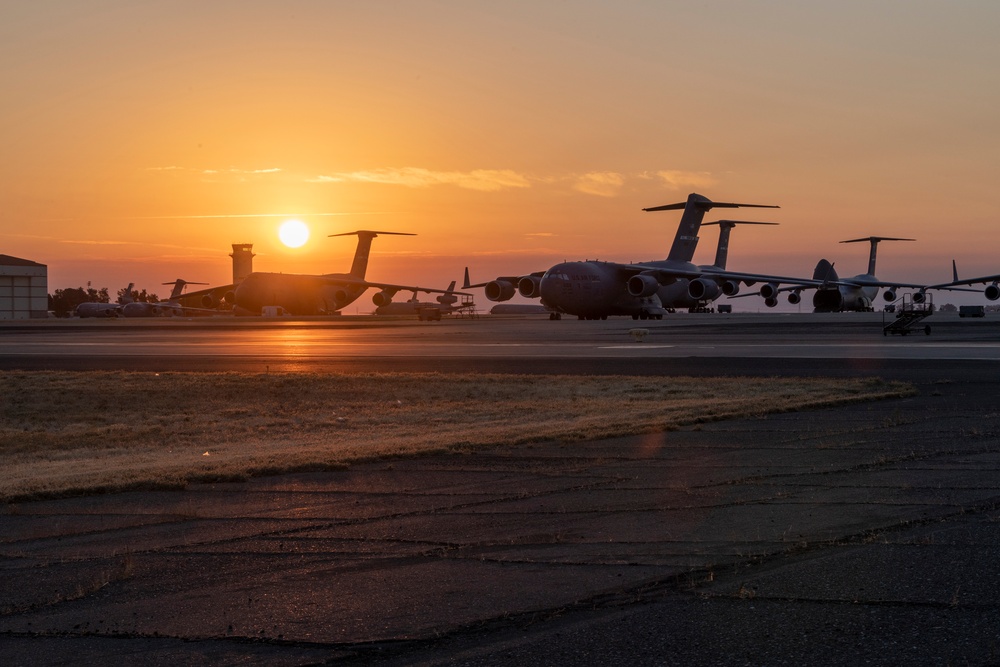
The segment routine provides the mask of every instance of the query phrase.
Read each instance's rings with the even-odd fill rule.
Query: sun
[[[308,241],[310,234],[309,229],[306,224],[299,220],[295,219],[289,219],[282,223],[279,229],[279,238],[287,247],[296,248],[300,247]]]

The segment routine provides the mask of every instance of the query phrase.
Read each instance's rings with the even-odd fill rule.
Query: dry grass
[[[153,487],[178,487],[195,480],[230,479],[286,471],[340,468],[354,461],[450,449],[549,440],[571,441],[666,430],[686,424],[904,395],[914,391],[907,385],[877,380],[802,379],[703,379],[668,377],[399,374],[252,374],[242,373],[0,372],[0,500]]]

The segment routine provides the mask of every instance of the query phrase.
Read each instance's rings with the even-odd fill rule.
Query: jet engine
[[[766,300],[771,299],[776,299],[779,293],[779,286],[774,283],[766,283],[761,286],[758,294]]]
[[[529,298],[536,298],[540,297],[540,278],[537,276],[525,276],[518,281],[517,288],[519,294],[524,297]]]
[[[917,291],[912,294],[912,299],[913,303],[920,304],[924,303],[926,298],[925,292],[921,291]]]
[[[796,290],[789,292],[787,299],[790,304],[795,305],[799,304],[801,300],[801,293]]]
[[[485,289],[485,295],[488,300],[496,302],[500,302],[508,300],[512,298],[516,291],[516,287],[514,283],[504,280],[495,280],[486,284]]]
[[[224,298],[227,304],[235,304],[235,291],[231,290],[226,292]]]
[[[627,290],[630,295],[634,297],[648,297],[656,294],[659,288],[659,284],[654,276],[646,274],[638,274],[631,277],[627,282]]]
[[[892,302],[896,300],[896,292],[891,289],[887,289],[883,295],[884,299],[889,302]]]
[[[390,304],[392,301],[393,294],[385,290],[383,290],[373,295],[372,300],[374,304],[378,307]],[[339,295],[338,296],[338,300],[340,300]]]
[[[1000,298],[1000,284],[994,283],[988,286],[987,286],[984,292],[985,297],[990,301],[994,301]]]
[[[778,302],[776,297],[767,297],[769,298],[765,298],[765,306],[771,308],[775,307],[776,306]]]
[[[349,299],[349,295],[347,294],[346,290],[342,289],[338,289],[333,294],[336,305],[347,303]]]
[[[711,300],[719,296],[721,290],[719,284],[712,279],[699,278],[689,282],[688,289],[689,296],[696,301],[707,300]]]
[[[727,280],[722,283],[721,288],[723,293],[727,296],[734,296],[738,294],[740,290],[740,282],[736,280]]]

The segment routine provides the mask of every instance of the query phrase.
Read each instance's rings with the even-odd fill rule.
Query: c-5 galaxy
[[[915,289],[912,298],[915,303],[922,303],[925,299],[925,291],[929,286],[895,281],[885,281],[874,276],[878,243],[882,241],[911,241],[915,239],[872,236],[844,241],[840,243],[870,242],[870,253],[867,272],[848,278],[839,278],[833,264],[822,258],[815,267],[813,279],[820,282],[813,297],[814,312],[867,311],[872,311],[880,289],[885,288],[883,295],[886,302],[894,302],[897,298],[896,292],[901,288]],[[776,306],[778,291],[789,291],[788,298],[789,303],[797,305],[800,301],[800,291],[811,286],[786,287],[779,290],[770,290],[768,285],[759,291],[768,307]]]
[[[371,287],[379,289],[372,299],[376,307],[391,303],[396,293],[402,291],[433,293],[445,293],[447,290],[373,282],[365,280],[372,240],[379,235],[414,235],[409,233],[362,230],[329,236],[333,237],[353,235],[358,236],[358,242],[350,272],[315,275],[256,272],[251,273],[225,297],[226,301],[234,304],[235,315],[260,315],[264,306],[281,306],[285,312],[294,315],[319,315],[335,313],[352,303]]]
[[[803,286],[817,286],[820,281],[731,271],[725,267],[728,247],[728,234],[734,224],[746,224],[742,221],[720,221],[720,242],[715,265],[699,266],[691,263],[699,239],[698,233],[706,213],[713,208],[779,208],[771,205],[714,202],[699,194],[691,193],[685,202],[642,209],[646,211],[684,210],[667,259],[630,264],[596,261],[563,262],[545,271],[521,276],[500,277],[488,283],[464,285],[463,289],[482,286],[490,301],[506,301],[517,293],[528,298],[541,298],[542,304],[554,311],[550,317],[557,320],[562,312],[583,319],[604,319],[609,316],[630,316],[634,319],[662,318],[666,311],[678,308],[699,309],[722,295],[735,296],[743,286],[763,282],[776,292],[782,282]]]

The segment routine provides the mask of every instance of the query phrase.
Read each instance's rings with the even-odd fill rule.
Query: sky
[[[996,223],[1000,210],[1000,3],[990,0],[806,3],[792,0],[642,1],[255,1],[0,0],[0,252],[48,265],[49,290],[87,285],[117,289],[130,282],[155,293],[177,278],[218,285],[232,281],[232,243],[254,243],[254,270],[293,273],[347,272],[356,242],[328,235],[363,229],[414,233],[375,239],[368,279],[441,288],[469,267],[474,281],[543,270],[562,260],[644,261],[666,257],[680,212],[644,213],[641,208],[682,201],[693,191],[717,201],[781,205],[780,209],[716,210],[706,217],[774,221],[781,226],[736,228],[731,244],[729,269],[809,277],[819,257],[833,261],[842,277],[865,272],[869,249],[837,242],[876,234],[917,240],[879,246],[878,277],[918,283],[949,281],[954,258],[963,277],[1000,272]],[[312,236],[300,249],[281,244],[277,226],[291,217],[307,223]],[[703,229],[696,262],[713,262],[717,231]]]

